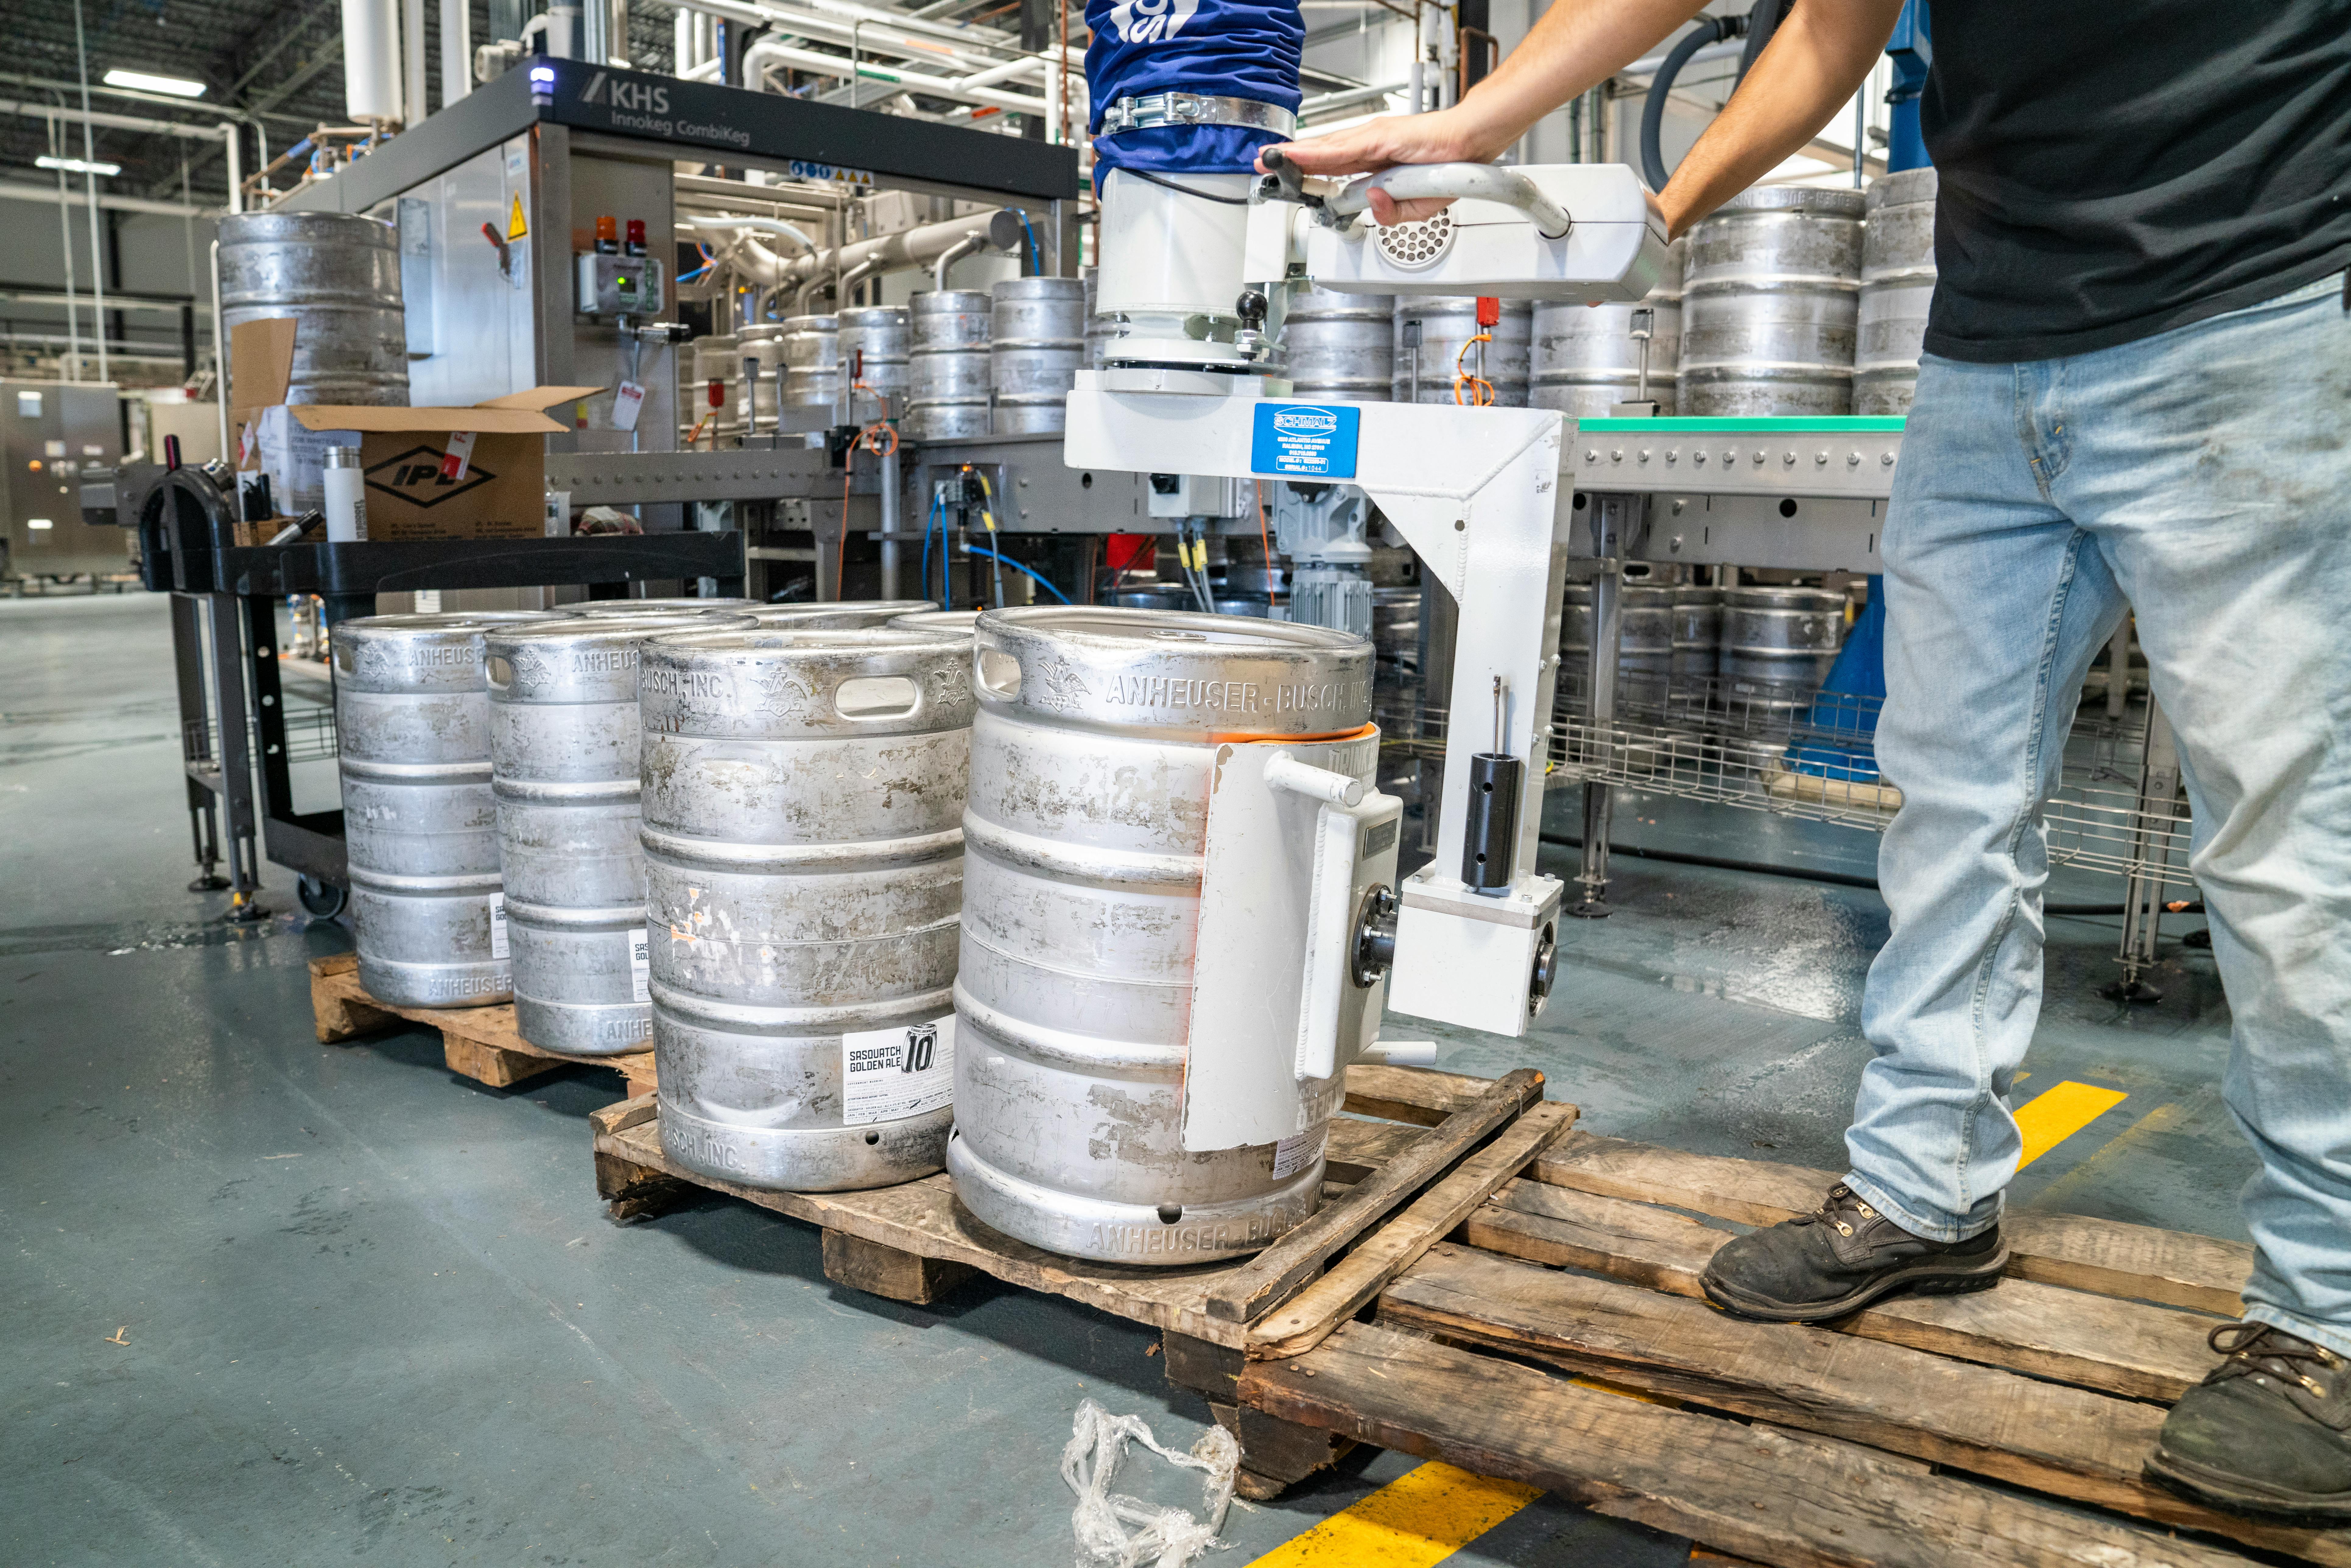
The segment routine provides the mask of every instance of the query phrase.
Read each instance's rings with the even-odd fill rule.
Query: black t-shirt
[[[1939,277],[1924,345],[1928,352],[1969,361],[2003,362],[2058,357],[2114,346],[2273,298],[2351,265],[2351,0],[1939,0],[1932,6],[1933,62],[1921,106],[1923,133],[1940,181],[1936,243]]]

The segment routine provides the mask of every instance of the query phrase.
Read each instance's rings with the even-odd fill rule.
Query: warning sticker
[[[527,237],[528,230],[522,201],[519,193],[512,195],[510,214],[507,225],[506,237],[510,241]]]
[[[495,960],[506,960],[510,958],[507,925],[503,892],[488,894],[490,921],[491,957]]]
[[[951,1014],[932,1021],[882,1030],[843,1033],[843,1124],[856,1125],[922,1114],[948,1105],[952,1098],[956,1017]]]
[[[1276,1145],[1272,1176],[1276,1180],[1284,1179],[1308,1168],[1322,1157],[1328,1131],[1328,1124],[1280,1141]]]
[[[650,1002],[649,930],[645,927],[638,927],[630,932],[630,956],[632,998],[636,1003]]]

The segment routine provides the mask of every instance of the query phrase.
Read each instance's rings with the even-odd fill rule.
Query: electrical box
[[[658,258],[592,252],[577,256],[578,313],[590,317],[653,316],[664,309],[664,265]]]
[[[1253,481],[1212,476],[1155,474],[1147,476],[1147,515],[1153,517],[1176,518],[1254,516]]]

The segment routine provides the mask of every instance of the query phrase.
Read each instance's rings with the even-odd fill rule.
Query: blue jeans
[[[2058,360],[1997,365],[1924,360],[1884,537],[1887,699],[1876,740],[1882,769],[1905,797],[1879,855],[1892,934],[1869,974],[1862,1021],[1876,1054],[1865,1069],[1848,1142],[1852,1188],[1908,1230],[1957,1240],[1993,1225],[2022,1147],[2005,1097],[2034,1030],[2042,997],[2046,838],[2041,817],[2092,658],[2134,606],[2155,694],[2177,731],[2195,822],[2191,859],[2234,1022],[2224,1097],[2262,1160],[2241,1201],[2260,1256],[2245,1294],[2250,1315],[2351,1355],[2351,319],[2339,278],[2128,345]]]

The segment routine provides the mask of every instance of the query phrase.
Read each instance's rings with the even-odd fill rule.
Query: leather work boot
[[[1830,1189],[1819,1210],[1736,1239],[1716,1252],[1700,1279],[1704,1293],[1715,1305],[1741,1317],[1777,1322],[1814,1322],[1844,1316],[1884,1295],[1909,1288],[1922,1293],[1951,1294],[1991,1288],[2008,1259],[1997,1226],[1963,1242],[1947,1243],[1917,1237],[1893,1223],[1841,1183]]]
[[[2144,1468],[2147,1477],[2179,1493],[2224,1511],[2309,1523],[2351,1521],[2351,1360],[2263,1322],[2219,1324],[2207,1340],[2225,1359],[2176,1403]]]

